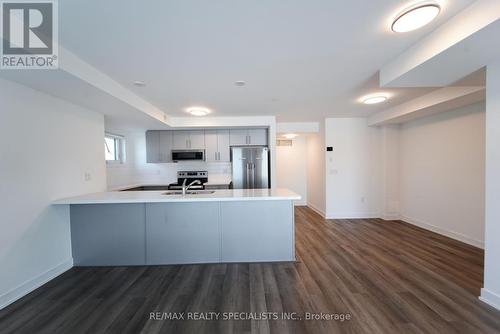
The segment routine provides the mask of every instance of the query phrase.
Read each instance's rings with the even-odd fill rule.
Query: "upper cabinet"
[[[229,130],[205,130],[205,137],[206,161],[211,162],[230,162],[230,149]]]
[[[172,149],[176,150],[189,149],[189,131],[172,131],[173,133],[173,142]]]
[[[252,145],[267,145],[268,143],[268,138],[267,129],[250,129],[248,130],[249,134],[249,144]]]
[[[228,130],[217,130],[218,156],[218,161],[223,162],[230,162],[230,131]]]
[[[172,144],[172,131],[157,131],[151,130],[146,132],[146,158],[148,163],[159,163],[172,162],[171,156]]]
[[[231,129],[230,132],[230,145],[233,146],[248,145],[248,129]]]
[[[205,149],[205,131],[203,130],[197,130],[193,131],[189,131],[189,149]]]
[[[170,131],[173,132],[173,144],[172,148],[176,150],[193,149],[205,149],[205,137],[204,130],[175,130],[177,131]]]
[[[173,145],[173,135],[172,131],[157,131],[161,133],[160,134],[159,143],[160,141],[159,156],[160,162],[172,162],[172,156],[171,152]]]
[[[150,130],[146,132],[146,157],[147,163],[159,163],[160,161],[160,131],[156,131]]]
[[[267,129],[252,128],[248,129],[244,129],[233,129],[229,130],[225,129],[189,130],[151,130],[146,132],[146,150],[148,163],[161,163],[172,162],[172,150],[195,150],[193,149],[205,150],[206,162],[230,162],[230,146],[261,145],[268,145],[268,133]]]
[[[267,134],[267,129],[230,129],[230,146],[259,145],[268,145]]]

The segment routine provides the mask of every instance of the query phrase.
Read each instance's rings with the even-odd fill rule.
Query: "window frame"
[[[113,140],[115,148],[115,160],[105,160],[107,165],[121,165],[125,163],[125,139],[123,136],[105,132],[104,141],[108,138]],[[105,144],[106,146],[106,141]]]

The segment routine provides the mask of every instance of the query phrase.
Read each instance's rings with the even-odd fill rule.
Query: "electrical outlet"
[[[91,173],[89,172],[85,172],[84,177],[85,181],[91,181],[92,177]]]

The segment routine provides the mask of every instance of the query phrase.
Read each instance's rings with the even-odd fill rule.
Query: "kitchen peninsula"
[[[171,264],[290,261],[295,261],[295,242],[293,200],[299,200],[300,196],[286,189],[236,189],[197,192],[183,196],[174,192],[156,191],[128,191],[95,193],[56,201],[54,205],[69,207],[70,213],[72,249],[74,264],[78,266],[164,265]]]

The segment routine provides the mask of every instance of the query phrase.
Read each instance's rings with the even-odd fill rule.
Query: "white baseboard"
[[[14,302],[58,276],[73,267],[73,260],[72,258],[43,273],[38,276],[23,283],[17,287],[2,295],[0,295],[0,310],[4,308]]]
[[[448,237],[468,244],[479,248],[484,249],[484,241],[478,240],[459,233],[442,228],[407,216],[401,215],[400,219],[406,222],[431,231]]]
[[[325,212],[309,202],[308,201],[307,206],[324,218],[325,216]]]
[[[307,201],[300,200],[298,201],[294,201],[294,206],[307,206]]]
[[[481,291],[481,295],[479,299],[489,305],[499,310],[500,310],[500,295],[494,293],[486,289],[482,288]]]
[[[326,219],[363,219],[380,218],[380,213],[375,213],[365,212],[367,213],[359,212],[346,212],[344,213],[328,213],[326,217]]]
[[[384,220],[390,221],[397,220],[401,220],[401,217],[398,213],[394,214],[384,213],[380,218]]]

